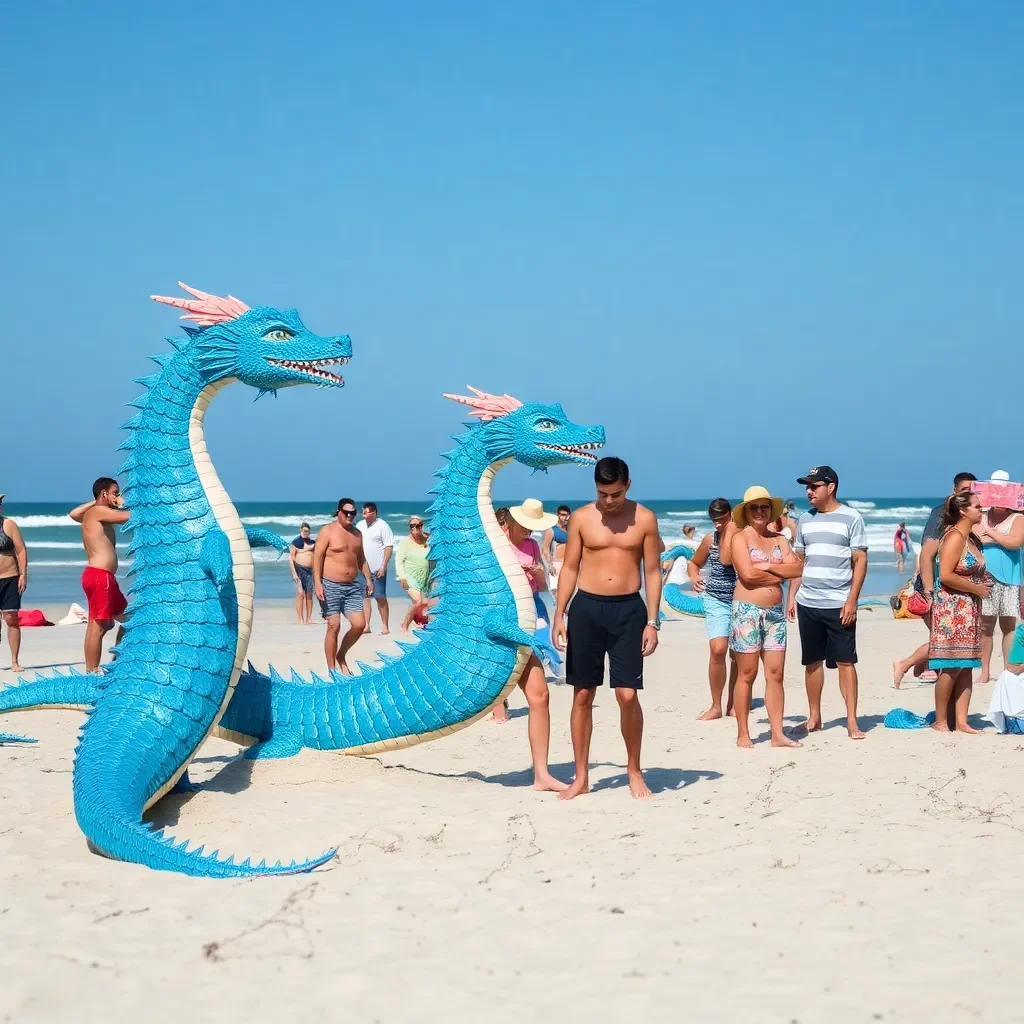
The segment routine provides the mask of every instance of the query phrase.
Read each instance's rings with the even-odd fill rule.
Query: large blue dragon
[[[437,473],[436,500],[431,509],[431,556],[436,562],[434,594],[440,598],[430,625],[417,644],[402,644],[403,657],[381,656],[384,666],[360,665],[359,676],[286,680],[271,669],[269,676],[250,670],[242,673],[233,697],[214,732],[248,746],[250,757],[286,757],[305,747],[359,754],[405,747],[455,731],[482,716],[515,687],[531,652],[544,653],[534,634],[535,606],[515,551],[495,520],[491,502],[491,483],[498,469],[514,459],[537,470],[561,463],[592,464],[604,440],[604,428],[577,426],[558,405],[522,404],[507,396],[497,397],[474,391],[473,397],[447,396],[470,406],[479,421],[456,439],[457,447],[446,454],[447,464]],[[88,707],[107,698],[94,679],[76,674],[34,680],[0,693],[0,711],[39,709],[45,707]]]
[[[197,750],[218,723],[244,666],[253,616],[254,572],[250,547],[236,511],[217,476],[204,442],[203,421],[211,400],[227,385],[238,380],[262,394],[299,383],[338,387],[344,382],[326,367],[347,361],[352,351],[349,337],[319,337],[305,327],[296,312],[248,306],[233,297],[221,298],[183,286],[193,299],[153,298],[186,310],[185,337],[171,340],[176,351],[154,357],[162,371],[139,381],[147,391],[132,404],[138,411],[127,423],[124,501],[130,513],[131,553],[130,620],[112,668],[99,679],[98,698],[83,728],[76,751],[73,781],[75,815],[92,848],[112,858],[208,877],[311,870],[334,853],[284,867],[253,866],[186,849],[142,821],[143,812],[177,784]]]

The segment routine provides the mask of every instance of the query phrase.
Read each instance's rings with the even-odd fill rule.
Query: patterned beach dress
[[[981,598],[965,592],[947,589],[939,583],[938,569],[936,564],[928,663],[930,669],[937,670],[981,667]],[[975,555],[967,544],[955,570],[957,575],[980,584],[986,576],[984,559]]]

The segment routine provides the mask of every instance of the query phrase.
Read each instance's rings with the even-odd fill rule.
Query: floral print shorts
[[[732,651],[738,653],[758,653],[762,651],[785,651],[787,630],[784,606],[782,602],[769,608],[764,608],[745,601],[734,600],[732,604],[731,624],[729,646]]]

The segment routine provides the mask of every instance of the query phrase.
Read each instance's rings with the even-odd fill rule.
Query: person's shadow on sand
[[[722,777],[722,773],[715,771],[700,771],[658,767],[644,769],[644,776],[651,791],[655,793],[671,790],[678,790],[701,780],[711,781]],[[439,778],[465,779],[512,788],[529,787],[533,784],[533,768],[488,775],[475,771],[458,773],[430,772],[401,765],[387,766]],[[591,792],[624,787],[629,784],[624,765],[608,762],[591,762],[590,770],[601,768],[617,768],[622,770],[622,774],[599,780],[591,785]],[[567,783],[572,780],[574,773],[573,761],[550,765],[550,771],[555,778]]]

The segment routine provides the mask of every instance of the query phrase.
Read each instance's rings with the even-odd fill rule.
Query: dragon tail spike
[[[111,858],[141,864],[157,870],[174,871],[196,877],[224,878],[307,873],[326,863],[335,856],[337,849],[333,848],[315,857],[293,862],[286,868],[267,867],[265,861],[254,867],[248,857],[240,864],[235,864],[232,856],[219,860],[219,851],[209,854],[204,854],[204,846],[188,851],[189,839],[177,841],[175,837],[164,837],[163,830],[153,832],[150,826],[140,821],[131,822],[120,817],[102,817],[102,825],[95,829],[87,828],[79,816],[79,821],[87,837],[95,848]],[[90,820],[99,820],[93,815]]]
[[[374,666],[358,660],[356,663],[362,675],[368,675],[375,671]]]

